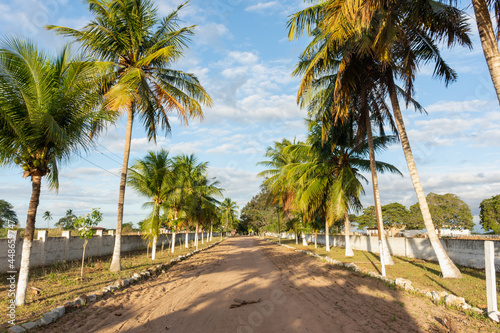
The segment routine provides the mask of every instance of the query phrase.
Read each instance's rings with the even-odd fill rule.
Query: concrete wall
[[[454,239],[440,239],[441,242],[446,252],[455,264],[463,266],[484,269],[485,267],[484,240]],[[387,243],[391,255],[428,260],[433,261],[437,260],[428,238],[387,237]],[[371,252],[375,253],[379,253],[378,236],[350,236],[350,242],[353,249]],[[345,236],[340,235],[330,236],[330,246],[345,247]],[[500,273],[500,241],[494,241],[495,255],[495,270]],[[318,235],[317,243],[324,245],[326,240],[325,235]],[[306,238],[308,242],[314,243],[314,235],[308,234]],[[295,235],[282,233],[282,238],[289,238],[294,239]]]
[[[31,250],[30,267],[44,266],[58,262],[76,260],[81,260],[84,240],[76,236],[69,236],[69,232],[63,232],[63,237],[45,237],[45,231],[38,231],[38,239],[33,241]],[[99,231],[88,243],[86,250],[86,257],[111,255],[113,251],[115,240],[115,236],[107,234],[103,236],[102,231]],[[139,249],[146,249],[148,243],[139,235],[122,235],[121,251],[126,252]],[[8,253],[9,246],[8,239],[0,239],[0,273],[5,273],[13,270],[9,268]],[[17,237],[15,249],[15,270],[19,270],[21,261],[21,257],[23,242],[23,238]],[[161,234],[157,244],[160,249],[163,241],[165,243],[165,249],[172,238],[170,234]],[[185,242],[185,233],[176,233],[176,243]],[[189,233],[188,236],[189,241],[195,240],[195,233]],[[207,232],[203,235],[206,239]],[[213,237],[217,236],[214,232]]]

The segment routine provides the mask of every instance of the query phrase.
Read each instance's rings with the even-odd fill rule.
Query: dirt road
[[[174,266],[161,276],[126,289],[85,308],[66,315],[56,323],[45,328],[40,332],[184,332],[233,332],[237,333],[268,332],[449,332],[449,324],[457,332],[484,332],[487,324],[435,305],[426,299],[393,290],[377,280],[349,271],[340,269],[303,254],[252,237],[240,237],[227,240],[218,246],[198,254]]]

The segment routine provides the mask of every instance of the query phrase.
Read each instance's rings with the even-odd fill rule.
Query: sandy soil
[[[240,237],[227,240],[220,245],[196,255],[176,265],[159,277],[133,286],[65,316],[40,332],[215,332],[391,332],[485,332],[494,329],[493,325],[432,304],[429,300],[389,288],[378,280],[332,266],[312,257],[250,237]],[[243,301],[256,303],[239,305]]]

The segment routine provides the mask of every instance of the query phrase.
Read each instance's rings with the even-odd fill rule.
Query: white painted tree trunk
[[[302,238],[302,245],[304,246],[308,246],[308,244],[306,238],[306,237],[303,231],[302,232],[301,234]]]
[[[325,239],[326,251],[328,252],[330,251],[330,247],[329,232],[329,225],[327,220],[326,218],[325,227]]]
[[[189,246],[188,234],[189,234],[187,230],[186,229],[185,238],[185,248],[188,248]]]
[[[153,238],[152,249],[152,260],[155,260],[156,256],[157,239],[157,238],[156,234]]]
[[[345,230],[345,255],[346,257],[350,257],[354,256],[354,254],[352,248],[350,244],[350,223],[347,212],[345,214],[344,228]]]
[[[19,278],[17,286],[16,297],[16,306],[24,305],[25,301],[28,282],[30,256],[32,244],[32,241],[25,239],[23,240],[22,255]]]
[[[389,68],[389,75],[387,76],[389,88],[389,93],[394,114],[395,121],[397,125],[401,142],[412,182],[416,193],[423,218],[425,227],[427,231],[428,236],[437,258],[444,278],[462,278],[461,273],[446,253],[436,233],[425,195],[418,173],[415,163],[406,131],[398,100],[392,72]]]
[[[394,265],[394,262],[389,252],[384,231],[381,203],[377,171],[372,129],[371,125],[371,121],[369,117],[366,117],[366,126],[368,143],[369,151],[370,167],[372,179],[372,184],[374,196],[374,201],[376,217],[377,225],[379,236],[379,242],[381,242],[385,245],[381,248],[383,249],[383,253],[381,253],[381,262],[383,259],[383,265]]]
[[[317,232],[315,232],[315,239],[314,243],[315,245],[315,249],[317,249]]]
[[[110,265],[110,271],[116,272],[121,270],[121,237],[123,217],[126,183],[128,167],[128,163],[130,154],[131,141],[133,120],[133,106],[130,106],[127,111],[127,118],[126,133],[124,153],[119,191],[118,207],[117,218],[117,222],[115,238],[115,243],[113,252],[112,261]]]
[[[172,234],[172,240],[171,253],[174,253],[175,249],[176,234],[174,231]]]

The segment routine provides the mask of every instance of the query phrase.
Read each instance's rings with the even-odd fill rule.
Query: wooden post
[[[494,241],[484,241],[485,255],[485,263],[486,279],[487,301],[487,312],[489,317],[494,321],[499,322],[499,317],[500,313],[498,312],[497,303],[496,285],[494,257]]]

